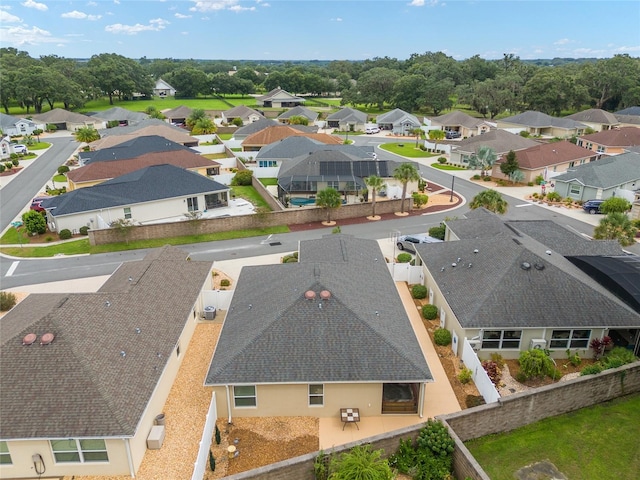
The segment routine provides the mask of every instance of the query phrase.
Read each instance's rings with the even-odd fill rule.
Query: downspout
[[[131,478],[135,478],[135,470],[133,465],[133,461],[131,452],[130,443],[130,439],[126,438],[124,440],[128,463],[129,464],[130,474]]]
[[[228,423],[231,424],[232,422],[231,410],[230,395],[229,385],[225,385],[227,401],[228,417]]]
[[[426,384],[427,383],[423,382],[420,387],[420,407],[419,416],[420,418],[424,418],[424,405],[426,393]]]

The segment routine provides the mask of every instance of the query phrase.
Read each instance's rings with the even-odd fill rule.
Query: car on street
[[[372,134],[379,133],[380,131],[379,127],[375,126],[368,126],[367,128],[366,126],[365,133],[368,134]]]
[[[439,243],[443,241],[437,238],[424,234],[415,234],[413,235],[403,235],[398,237],[397,242],[397,246],[399,250],[406,250],[415,253],[415,244],[434,243]]]
[[[590,214],[598,214],[602,213],[600,209],[601,205],[604,201],[605,200],[595,199],[593,200],[589,200],[584,202],[582,206],[583,210],[589,213]]]

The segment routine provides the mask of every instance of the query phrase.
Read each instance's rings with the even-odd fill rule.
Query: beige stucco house
[[[430,124],[431,129],[438,128],[444,131],[452,131],[460,133],[461,138],[467,138],[487,133],[495,125],[486,120],[473,117],[463,112],[456,110],[443,115],[427,119],[426,123]]]
[[[577,140],[577,145],[604,155],[616,155],[624,153],[629,147],[640,146],[640,128],[636,127],[620,127],[587,135],[579,136]]]
[[[541,112],[533,111],[527,111],[516,115],[497,120],[497,127],[514,133],[518,133],[524,131],[533,136],[537,136],[549,138],[569,138],[577,135],[581,135],[587,127],[586,125],[566,117],[562,118],[554,117]]]
[[[112,477],[135,477],[147,449],[147,440],[156,418],[162,411],[203,307],[202,291],[212,288],[211,262],[189,261],[184,252],[174,247],[167,246],[150,252],[143,260],[122,264],[96,293],[30,294],[2,319],[0,395],[0,478],[25,479],[97,476]]]
[[[582,123],[596,132],[613,129],[620,126],[621,123],[614,114],[601,109],[588,109],[565,117],[566,118]]]
[[[218,413],[232,421],[233,417],[292,416],[332,417],[339,414],[341,408],[358,408],[362,417],[384,414],[422,415],[425,403],[431,400],[425,396],[425,385],[433,379],[377,242],[344,235],[329,235],[320,239],[300,242],[299,263],[244,267],[240,274],[205,382],[215,392]]]
[[[307,101],[303,98],[297,97],[280,88],[276,88],[264,95],[256,97],[256,104],[260,107],[287,108],[295,107],[299,105],[302,105]]]

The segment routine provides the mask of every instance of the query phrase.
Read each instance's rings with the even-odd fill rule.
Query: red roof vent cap
[[[315,299],[316,295],[316,294],[313,290],[309,290],[305,292],[305,298],[309,300],[311,300]]]
[[[320,293],[320,296],[322,300],[326,300],[330,299],[331,295],[330,291],[326,290],[322,290]]]
[[[23,338],[22,345],[31,345],[36,341],[37,337],[38,336],[34,333],[29,333]]]
[[[40,345],[48,345],[52,343],[55,337],[53,333],[46,333],[42,335]]]

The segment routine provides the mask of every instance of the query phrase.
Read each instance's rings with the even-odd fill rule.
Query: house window
[[[81,440],[73,439],[66,439],[64,440],[52,440],[50,443],[56,463],[76,463],[99,462],[109,462],[105,441],[102,439],[85,439]]]
[[[553,330],[551,338],[550,347],[553,349],[558,348],[562,349],[577,348],[586,348],[588,347],[591,330]]]
[[[130,219],[132,218],[131,209],[130,207],[125,207],[124,210],[124,218],[126,219]]]
[[[309,384],[309,405],[314,406],[324,406],[324,388],[322,384]]]
[[[9,452],[7,442],[5,441],[0,441],[0,465],[10,465],[12,464],[12,460]]]
[[[484,349],[520,349],[520,342],[522,331],[520,330],[486,330],[483,332],[482,347]]]
[[[26,132],[26,125],[24,124],[20,124],[20,131],[24,133]]]
[[[605,147],[601,145],[599,145],[597,149],[597,153],[605,153]]]
[[[198,198],[196,197],[189,197],[188,199],[187,197],[188,212],[191,212],[198,211]]]
[[[574,196],[579,197],[581,194],[582,190],[582,186],[578,184],[571,184],[569,188],[569,192],[570,196]]]
[[[259,167],[267,168],[268,167],[277,167],[277,161],[273,160],[262,160],[258,162]]]
[[[339,181],[328,181],[327,184],[327,188],[332,188],[336,190],[339,190]]]
[[[251,385],[246,386],[234,386],[234,403],[235,407],[253,407],[257,406],[256,386]]]
[[[569,162],[569,168],[573,167],[575,166],[575,162],[574,161],[570,161],[572,162]]]

